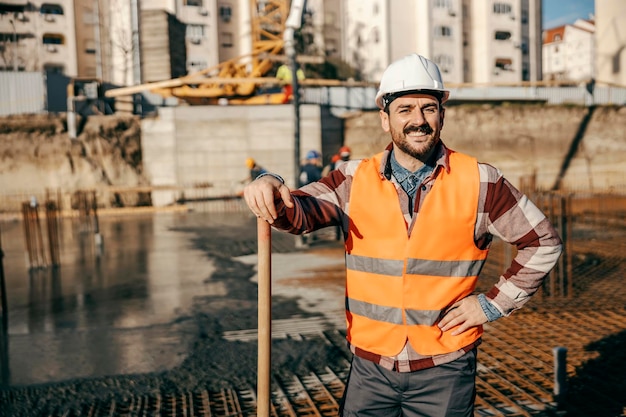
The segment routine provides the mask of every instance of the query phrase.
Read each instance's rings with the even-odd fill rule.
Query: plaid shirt
[[[494,236],[517,247],[517,254],[509,267],[489,291],[484,295],[491,307],[497,309],[503,316],[507,316],[524,305],[541,285],[544,278],[557,262],[562,250],[561,241],[556,231],[542,212],[524,195],[505,179],[499,171],[491,165],[479,163],[480,187],[477,218],[475,225],[475,243],[480,248],[488,248]],[[276,202],[279,215],[273,226],[278,229],[297,234],[313,231],[327,226],[340,225],[346,234],[349,223],[350,193],[353,176],[360,164],[360,160],[350,160],[317,182],[306,185],[292,192],[295,204],[293,209],[287,209],[279,198]],[[381,181],[384,177],[395,184],[403,214],[410,235],[423,202],[431,189],[440,170],[449,170],[449,155],[451,151],[441,141],[436,150],[436,163],[432,174],[425,178],[416,193],[412,211],[409,197],[391,173],[390,155],[392,148],[392,143],[385,150],[380,169]],[[440,365],[457,359],[480,344],[480,340],[455,352],[433,356],[419,355],[408,342],[402,351],[394,357],[386,357],[363,350],[351,345],[350,349],[355,355],[374,362],[388,369],[400,372],[408,372]]]

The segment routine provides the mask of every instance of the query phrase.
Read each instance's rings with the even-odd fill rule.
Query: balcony
[[[60,14],[41,14],[39,20],[42,27],[44,31],[50,31],[65,32],[67,25],[67,16]]]
[[[68,46],[64,44],[44,44],[40,46],[42,64],[53,63],[64,63],[68,62],[69,58],[69,53]]]

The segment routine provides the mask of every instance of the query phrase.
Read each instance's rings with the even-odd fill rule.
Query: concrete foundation
[[[212,194],[233,195],[239,191],[249,174],[244,161],[249,157],[254,158],[258,164],[270,171],[280,173],[290,187],[294,185],[296,175],[294,107],[290,105],[263,105],[259,106],[197,106],[159,109],[158,117],[142,121],[142,145],[144,169],[153,186],[181,186],[190,187],[210,184]],[[322,129],[321,110],[319,106],[303,105],[300,109],[300,160],[311,148],[322,152]],[[155,191],[151,200],[156,207],[173,203],[176,198],[176,191]],[[335,132],[337,138],[342,132]],[[334,142],[330,139],[327,146]]]

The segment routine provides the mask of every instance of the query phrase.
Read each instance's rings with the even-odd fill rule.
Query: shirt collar
[[[434,161],[434,171],[436,172],[439,166],[443,167],[449,173],[449,155],[452,151],[446,147],[441,139],[436,146],[435,150],[430,160],[430,161]],[[384,151],[381,160],[381,165],[379,170],[380,174],[388,180],[391,180],[393,172],[391,161],[391,155],[393,148],[393,142],[391,142]],[[406,172],[411,173],[405,170]]]

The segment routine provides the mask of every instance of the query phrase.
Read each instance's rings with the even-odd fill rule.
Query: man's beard
[[[439,140],[439,132],[435,132],[431,126],[426,123],[420,126],[414,125],[410,125],[404,128],[402,132],[397,131],[392,126],[390,129],[392,140],[395,146],[405,153],[423,162],[429,157]],[[424,133],[429,136],[424,136],[424,138],[428,137],[428,141],[422,144],[420,148],[418,149],[408,142],[405,136],[412,132],[419,132]]]

